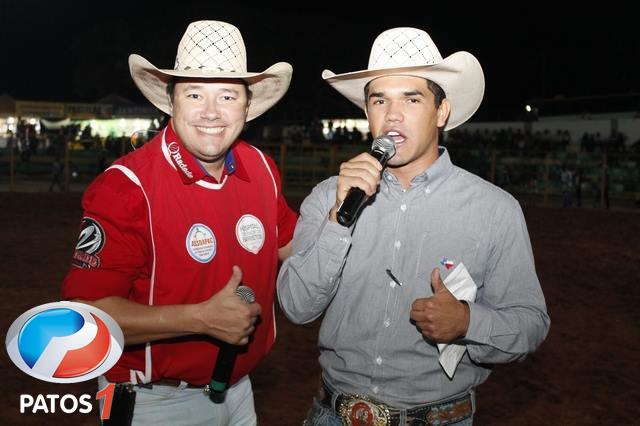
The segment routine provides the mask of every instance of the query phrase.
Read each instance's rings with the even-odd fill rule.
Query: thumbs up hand
[[[433,296],[425,298],[416,299],[412,305],[410,315],[411,319],[425,337],[430,340],[437,343],[448,343],[466,334],[469,325],[470,313],[468,305],[456,299],[450,291],[445,286],[441,278],[439,269],[435,268],[432,272],[431,277],[431,286],[433,290]]]
[[[231,344],[240,345],[247,344],[261,313],[261,306],[257,303],[247,303],[235,293],[242,280],[242,270],[237,266],[233,266],[232,275],[224,288],[207,300],[196,305],[200,333],[206,334]]]

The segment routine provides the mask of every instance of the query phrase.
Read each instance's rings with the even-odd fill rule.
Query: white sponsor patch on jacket
[[[236,233],[237,239],[241,246],[248,251],[254,254],[257,254],[263,246],[265,239],[265,233],[264,226],[258,218],[250,214],[246,214],[239,219],[236,226]]]
[[[203,224],[193,224],[189,231],[186,238],[186,247],[188,252],[193,259],[201,263],[207,263],[212,260],[216,253],[216,239],[214,234],[210,228]]]

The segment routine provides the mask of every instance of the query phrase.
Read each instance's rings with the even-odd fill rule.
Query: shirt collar
[[[250,179],[249,176],[241,160],[241,157],[238,151],[238,145],[245,142],[239,138],[232,146],[225,157],[225,173],[230,175],[232,174],[245,181],[249,183]]]
[[[411,180],[411,187],[426,185],[430,193],[437,186],[438,186],[450,175],[453,170],[453,163],[452,163],[447,149],[442,146],[438,146],[438,159],[425,170]],[[397,178],[387,169],[385,169],[383,174],[387,181],[399,184]]]
[[[165,129],[163,136],[163,146],[162,148],[166,158],[172,165],[180,177],[184,184],[191,184],[200,180],[218,183],[215,178],[211,176],[197,158],[188,151],[178,137],[173,128],[172,122],[170,122]],[[241,140],[237,140],[227,152],[225,155],[223,172],[220,181],[223,181],[227,175],[234,175],[245,181],[249,181],[249,177],[240,159],[236,149]]]

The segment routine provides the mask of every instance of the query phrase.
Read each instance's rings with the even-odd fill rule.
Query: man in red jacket
[[[136,84],[151,103],[172,117],[168,125],[144,147],[118,160],[92,183],[83,197],[84,215],[71,269],[63,284],[64,297],[96,306],[113,316],[123,330],[127,347],[117,364],[100,379],[102,387],[108,380],[127,390],[128,400],[113,405],[116,411],[131,407],[125,415],[135,424],[256,424],[256,418],[249,374],[269,351],[275,339],[273,304],[278,260],[288,256],[296,217],[281,194],[279,174],[272,159],[238,137],[246,122],[258,116],[278,102],[288,89],[293,68],[287,63],[278,63],[261,73],[247,72],[245,47],[238,28],[220,21],[200,21],[190,24],[179,45],[174,69],[158,69],[139,55],[129,56],[130,72]],[[221,347],[231,344],[239,347],[224,403],[213,403],[206,393]],[[255,292],[255,303],[248,303],[235,293],[240,282]]]

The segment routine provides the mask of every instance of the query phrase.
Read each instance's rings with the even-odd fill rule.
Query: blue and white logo
[[[116,321],[104,311],[89,305],[73,302],[57,302],[38,306],[27,311],[15,320],[10,327],[5,341],[8,354],[15,365],[30,376],[49,382],[62,383],[71,383],[87,381],[105,373],[118,361],[124,348],[124,336]]]
[[[190,256],[195,260],[201,263],[207,263],[213,259],[216,253],[216,239],[212,230],[208,226],[198,223],[191,226],[186,238],[186,248]]]

